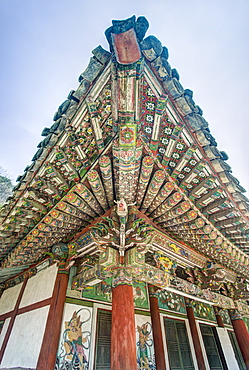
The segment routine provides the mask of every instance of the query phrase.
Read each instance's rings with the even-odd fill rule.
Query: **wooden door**
[[[200,327],[206,352],[206,353],[210,368],[210,370],[228,370],[225,360],[218,338],[216,334],[215,327],[209,326],[211,325],[200,324]]]
[[[164,322],[169,360],[171,370],[194,370],[194,367],[188,337],[186,327],[184,321],[180,320],[166,319],[165,317]]]

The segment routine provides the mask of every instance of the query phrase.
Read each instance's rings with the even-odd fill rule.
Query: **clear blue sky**
[[[195,102],[203,109],[205,117],[209,123],[211,132],[218,142],[218,149],[226,151],[229,156],[228,164],[232,167],[234,176],[238,178],[242,186],[249,190],[249,133],[247,112],[249,103],[249,0],[165,0],[161,1],[109,0],[102,1],[94,0],[0,0],[0,64],[1,97],[0,102],[0,165],[6,169],[13,180],[29,165],[39,143],[42,139],[40,135],[45,126],[50,127],[53,122],[52,118],[57,108],[66,98],[71,89],[76,89],[78,76],[87,66],[92,50],[98,45],[108,48],[106,40],[103,34],[113,19],[124,19],[134,14],[146,16],[151,25],[146,35],[153,34],[169,49],[169,61],[172,67],[178,70],[182,85],[193,90]]]

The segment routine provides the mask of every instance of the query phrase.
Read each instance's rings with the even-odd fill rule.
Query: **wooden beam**
[[[89,231],[96,223],[101,222],[101,221],[103,218],[104,217],[109,217],[113,209],[113,207],[107,211],[107,212],[95,219],[94,220],[91,224],[87,225],[83,230],[74,235],[70,242],[72,242],[76,240],[82,235]]]

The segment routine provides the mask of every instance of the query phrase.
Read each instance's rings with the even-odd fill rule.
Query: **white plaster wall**
[[[228,367],[228,369],[233,370],[239,370],[238,364],[236,360],[231,342],[229,336],[227,332],[227,329],[219,327],[216,327],[217,331],[222,347],[223,351]]]
[[[37,362],[43,337],[46,322],[49,309],[49,305],[41,308],[31,311],[25,313],[17,316],[5,352],[2,363],[0,368],[10,367],[22,367],[31,368],[35,369]]]
[[[0,315],[13,310],[15,306],[20,291],[23,283],[21,283],[11,288],[5,290],[2,295],[0,301]]]
[[[8,328],[10,320],[10,318],[7,318],[4,323],[1,334],[0,335],[0,348],[1,348],[3,341],[5,337],[6,332]]]
[[[20,305],[21,308],[26,306],[51,297],[53,290],[57,272],[57,266],[54,264],[48,268],[43,270],[36,275],[28,279]]]

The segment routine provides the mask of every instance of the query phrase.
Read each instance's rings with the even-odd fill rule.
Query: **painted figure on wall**
[[[148,310],[149,306],[148,297],[146,284],[143,282],[133,280],[133,288],[134,304],[136,308],[147,308]]]
[[[63,335],[63,339],[60,345],[57,358],[56,366],[55,370],[71,370],[75,369],[80,370],[87,370],[89,365],[88,360],[86,353],[86,350],[88,350],[90,345],[90,335],[91,335],[89,331],[83,331],[82,329],[83,324],[90,320],[91,314],[89,310],[85,308],[74,312],[70,320],[65,322],[65,329]],[[81,321],[80,311],[85,311],[84,316],[85,320]]]
[[[146,300],[146,296],[144,292],[141,288],[140,286],[136,286],[134,287],[133,285],[133,292],[135,303],[138,299],[140,301],[138,301],[142,306],[143,304],[143,302],[144,304]]]
[[[147,322],[141,325],[142,326],[137,325],[137,331],[139,335],[139,339],[137,343],[137,355],[138,369],[141,370],[156,370],[155,362],[154,357],[152,354],[153,340],[151,337],[152,331],[151,323]]]

